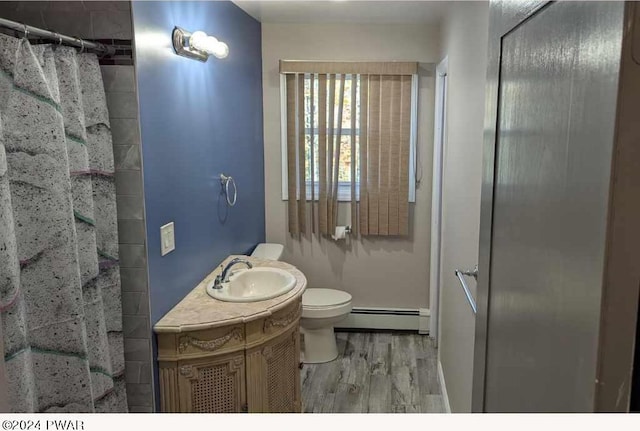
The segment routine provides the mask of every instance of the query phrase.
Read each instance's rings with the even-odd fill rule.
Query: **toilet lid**
[[[302,301],[303,307],[308,308],[318,308],[338,306],[351,302],[352,296],[346,292],[332,289],[318,288],[311,288],[304,291]]]

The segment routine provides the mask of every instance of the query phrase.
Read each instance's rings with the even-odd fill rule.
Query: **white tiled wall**
[[[127,392],[130,412],[153,412],[153,405],[151,336],[148,288],[144,203],[140,137],[138,121],[138,107],[133,66],[101,66],[109,110],[114,152],[116,193],[118,211],[119,251],[122,286],[123,325],[125,345],[126,377]]]

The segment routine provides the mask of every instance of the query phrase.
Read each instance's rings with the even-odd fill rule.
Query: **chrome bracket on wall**
[[[475,315],[477,312],[477,306],[475,301],[466,283],[464,276],[472,276],[477,282],[478,269],[478,265],[476,264],[473,270],[460,270],[456,269],[455,274],[459,280],[464,292],[466,297],[473,312]]]
[[[206,54],[193,49],[190,49],[188,45],[188,41],[191,35],[191,33],[177,26],[173,28],[172,37],[172,42],[175,53],[181,56],[197,60],[202,62],[206,62],[208,58]]]
[[[473,270],[456,270],[456,272],[460,272],[462,275],[474,277],[473,278],[477,281],[478,271],[478,264],[476,264]]]

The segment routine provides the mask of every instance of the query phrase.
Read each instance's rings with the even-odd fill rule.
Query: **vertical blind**
[[[280,61],[280,73],[286,75],[286,122],[288,201],[288,224],[290,233],[295,234],[310,232],[329,235],[334,233],[338,215],[338,196],[341,188],[349,189],[352,229],[361,235],[406,236],[409,230],[409,172],[411,121],[412,76],[417,73],[417,62],[379,62],[375,63]],[[340,180],[341,160],[344,154],[349,162],[349,181]],[[349,132],[345,134],[344,125],[347,115]],[[342,137],[350,137],[346,149]]]

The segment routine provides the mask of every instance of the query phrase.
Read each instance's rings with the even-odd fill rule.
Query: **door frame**
[[[441,241],[442,235],[442,207],[444,151],[447,133],[447,89],[448,57],[445,57],[436,67],[434,125],[433,167],[432,190],[431,225],[430,281],[430,307],[430,319],[429,334],[437,346],[440,337],[439,330],[439,294],[441,289],[442,253]]]
[[[630,389],[629,381],[633,364],[633,349],[635,341],[640,283],[640,269],[636,262],[640,261],[640,226],[637,222],[640,218],[640,204],[637,200],[637,192],[640,188],[640,171],[636,168],[640,161],[640,154],[637,150],[637,138],[640,134],[640,125],[637,121],[637,112],[640,107],[640,88],[636,83],[640,76],[640,50],[633,45],[633,31],[625,31],[622,43],[621,68],[617,107],[616,129],[614,137],[614,160],[612,166],[609,206],[607,226],[607,249],[605,258],[599,333],[597,370],[594,379],[595,389],[594,412],[624,412],[628,410]],[[517,1],[493,0],[490,7],[487,73],[486,77],[483,155],[483,177],[481,195],[481,212],[479,246],[479,268],[477,290],[477,306],[472,394],[472,412],[484,412],[485,383],[491,255],[491,244],[493,217],[494,175],[497,135],[502,38],[553,1],[535,0]],[[640,31],[640,5],[626,1],[624,22],[625,28]]]

